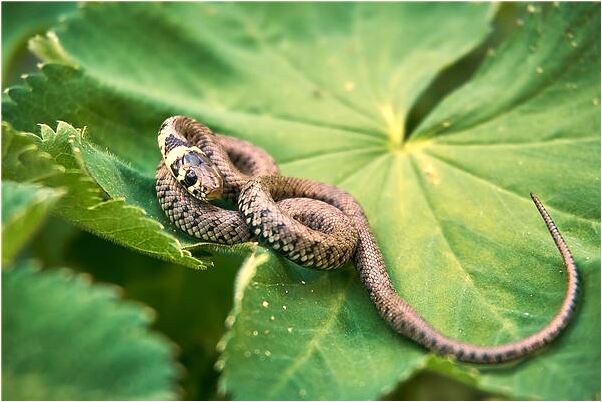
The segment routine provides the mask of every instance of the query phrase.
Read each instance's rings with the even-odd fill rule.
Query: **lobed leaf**
[[[55,188],[64,188],[68,191],[56,206],[54,211],[77,225],[111,240],[144,253],[192,267],[204,267],[204,262],[191,256],[189,251],[183,249],[178,240],[163,230],[162,224],[147,216],[146,210],[126,204],[122,198],[107,199],[105,194],[88,174],[81,159],[82,149],[89,147],[81,142],[81,133],[66,123],[59,123],[56,133],[49,126],[41,126],[42,138],[33,134],[16,132],[10,125],[3,125],[3,179],[36,182]]]
[[[527,194],[532,190],[541,195],[572,249],[585,280],[584,304],[566,334],[543,352],[522,363],[500,367],[443,364],[393,332],[380,320],[350,268],[334,273],[318,273],[293,266],[259,247],[243,271],[251,278],[239,285],[234,323],[224,350],[222,388],[236,399],[377,398],[424,365],[515,398],[588,398],[600,392],[599,341],[587,347],[591,334],[599,334],[599,285],[600,198],[599,160],[600,8],[598,4],[521,4],[516,29],[485,61],[471,80],[446,99],[411,134],[403,131],[412,105],[437,74],[483,41],[489,30],[492,8],[483,4],[286,4],[90,4],[55,29],[61,52],[47,52],[48,62],[40,74],[27,78],[28,89],[12,88],[4,105],[5,118],[18,129],[35,132],[37,123],[62,119],[89,129],[80,146],[82,164],[108,195],[122,197],[160,219],[152,193],[152,179],[159,156],[155,136],[162,119],[172,114],[189,114],[216,129],[251,141],[271,152],[286,174],[332,182],[351,192],[364,206],[380,245],[397,291],[443,333],[472,343],[495,344],[523,338],[545,325],[560,306],[566,280],[557,251]],[[558,384],[578,372],[583,386],[559,388]],[[210,252],[210,247],[177,236],[196,253]],[[289,313],[269,314],[271,308],[286,305]],[[268,386],[257,377],[274,379]]]
[[[100,400],[157,400],[172,399],[176,396],[174,384],[177,372],[173,357],[173,345],[148,330],[152,315],[148,308],[120,301],[114,288],[100,285],[92,285],[86,275],[77,275],[66,269],[41,272],[30,262],[24,262],[2,272],[2,321],[3,327],[2,346],[3,350],[2,363],[2,399],[19,400],[68,400],[77,399]]]

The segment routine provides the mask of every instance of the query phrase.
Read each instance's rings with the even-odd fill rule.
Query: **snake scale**
[[[566,327],[575,308],[579,285],[578,273],[570,251],[549,214],[535,194],[531,196],[549,231],[563,259],[568,275],[566,295],[560,309],[548,324],[537,332],[521,340],[494,346],[470,344],[445,336],[430,325],[405,301],[398,295],[391,283],[382,254],[361,206],[350,194],[334,186],[315,181],[278,175],[277,166],[269,154],[248,142],[228,136],[214,134],[208,127],[188,117],[174,116],[165,120],[159,129],[158,141],[163,157],[156,174],[156,190],[159,202],[170,221],[190,235],[206,241],[229,244],[255,240],[281,253],[286,257],[303,266],[321,269],[336,268],[352,258],[361,279],[379,313],[393,329],[429,349],[443,355],[450,355],[461,361],[480,363],[497,363],[525,356],[549,343]],[[238,210],[223,209],[206,201],[224,199],[238,206]]]

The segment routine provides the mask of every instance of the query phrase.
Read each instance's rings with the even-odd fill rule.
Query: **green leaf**
[[[2,243],[2,263],[3,267],[10,263],[23,246],[35,232],[44,220],[50,209],[65,192],[58,189],[51,189],[35,185],[6,181],[2,181],[2,236],[4,240]]]
[[[81,133],[66,123],[59,123],[56,133],[48,126],[41,126],[42,138],[33,134],[17,132],[8,125],[3,125],[2,137],[3,141],[3,178],[11,180],[39,182],[47,186],[65,188],[69,191],[56,206],[55,211],[75,224],[115,242],[156,257],[180,263],[192,267],[204,267],[204,262],[191,256],[189,251],[183,249],[179,241],[163,230],[162,224],[148,216],[144,209],[126,204],[123,198],[115,198],[106,200],[106,196],[88,174],[81,160],[81,155],[92,147],[82,142]]]
[[[481,388],[509,395],[519,395],[524,398],[553,400],[557,399],[594,400],[600,399],[600,333],[601,329],[600,312],[600,259],[596,258],[581,264],[582,279],[581,303],[578,309],[578,323],[568,328],[565,334],[560,337],[554,347],[544,351],[539,358],[526,360],[516,369],[512,367],[484,370],[479,379]]]
[[[599,277],[600,211],[600,35],[600,5],[570,7],[530,5],[516,23],[520,26],[505,43],[493,50],[476,75],[468,84],[444,100],[418,129],[414,138],[421,148],[413,158],[413,165],[430,206],[441,225],[442,232],[466,271],[479,276],[483,273],[482,261],[489,255],[499,255],[509,269],[540,265],[532,280],[522,278],[508,293],[498,290],[501,297],[491,300],[505,310],[517,306],[516,313],[524,312],[526,319],[536,320],[533,313],[534,297],[553,288],[545,284],[558,261],[550,241],[551,259],[542,264],[541,257],[529,264],[524,257],[533,243],[533,227],[516,212],[529,207],[528,192],[533,191],[543,197],[580,263],[584,284],[583,305],[576,322],[547,352],[509,369],[487,370],[480,383],[483,388],[522,398],[549,399],[598,399],[600,394],[600,281]],[[505,226],[518,228],[524,238],[518,251],[505,250],[489,235],[500,222]],[[488,222],[466,228],[467,209],[477,220],[480,213],[486,213]],[[487,285],[512,279],[501,270],[485,280]],[[469,246],[470,237],[488,246],[479,253]],[[491,194],[467,203],[465,193]],[[550,313],[556,309],[561,298],[559,293],[550,305]],[[523,300],[508,302],[509,298],[522,296]],[[445,181],[458,183],[453,186],[441,186]],[[533,330],[546,322],[546,317]]]
[[[55,255],[50,256],[54,263],[47,262],[48,254],[44,249],[46,236],[56,236],[60,221],[53,226],[47,224],[32,246],[36,246],[36,256],[43,258],[46,265],[61,266],[70,266],[89,273],[98,281],[114,283],[121,287],[129,299],[134,299],[150,306],[157,312],[157,320],[152,327],[166,335],[180,347],[179,360],[186,370],[186,375],[181,380],[180,385],[185,393],[179,393],[186,400],[213,400],[217,398],[217,380],[219,373],[214,370],[214,364],[219,355],[215,348],[224,331],[224,321],[232,306],[233,282],[244,258],[227,255],[212,258],[217,269],[203,271],[193,270],[155,259],[123,247],[118,247],[90,234],[76,232],[57,261]]]
[[[321,272],[307,270],[259,248],[256,252],[249,257],[239,272],[235,289],[235,307],[226,322],[232,328],[217,347],[224,352],[216,364],[217,369],[223,370],[220,386],[222,392],[231,394],[235,399],[302,400],[320,400],[335,397],[339,399],[364,399],[391,393],[398,382],[409,378],[415,369],[426,364],[426,356],[418,346],[409,342],[399,342],[399,336],[391,331],[383,330],[382,320],[377,316],[357,275],[350,275],[350,270],[342,270],[325,275]]]
[[[2,9],[2,77],[4,83],[15,81],[18,77],[16,70],[28,61],[24,56],[27,39],[33,35],[42,32],[59,20],[60,17],[68,14],[75,10],[76,6],[76,2],[23,2],[19,3],[15,2],[6,2],[1,5]]]
[[[441,364],[404,337],[393,334],[377,315],[350,268],[334,273],[318,273],[294,267],[258,247],[255,273],[242,294],[224,354],[223,389],[235,398],[376,398],[425,365],[515,398],[526,397],[580,399],[600,393],[599,341],[589,348],[587,334],[599,334],[599,323],[589,317],[599,313],[599,281],[594,281],[600,254],[599,130],[600,12],[599,4],[517,5],[520,16],[512,33],[490,55],[469,82],[441,102],[413,133],[403,133],[410,108],[439,73],[485,40],[492,12],[488,4],[402,4],[153,4],[90,4],[55,29],[63,55],[50,57],[41,74],[27,78],[27,87],[10,89],[3,116],[18,129],[35,132],[37,123],[62,119],[89,130],[80,143],[81,161],[95,181],[112,197],[122,197],[161,220],[152,195],[153,173],[160,158],[155,136],[162,119],[172,114],[190,114],[217,130],[250,140],[274,155],[284,174],[317,179],[348,189],[363,205],[380,244],[396,289],[441,332],[471,342],[494,344],[519,339],[544,326],[560,306],[566,280],[557,251],[527,194],[533,190],[543,198],[573,251],[587,284],[586,300],[566,335],[526,363],[500,367]],[[287,305],[287,330],[268,344],[258,331],[265,321],[264,298],[270,306]],[[304,331],[300,348],[288,338],[288,326]],[[178,239],[196,252],[212,251],[177,233]],[[580,387],[557,387],[576,372],[580,374]],[[282,378],[284,382],[244,381],[245,376]],[[295,290],[295,298],[277,291],[284,284]],[[368,360],[377,355],[378,368]]]
[[[68,270],[39,271],[29,262],[2,272],[2,317],[3,329],[2,346],[3,350],[2,361],[3,398],[15,400],[60,400],[87,399],[92,400],[137,399],[171,399],[175,397],[174,381],[177,372],[173,357],[173,345],[148,329],[152,316],[152,310],[130,303],[121,302],[114,288],[101,285],[92,285],[88,277],[74,274]]]

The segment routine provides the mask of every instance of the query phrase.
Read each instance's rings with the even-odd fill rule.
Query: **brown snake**
[[[461,361],[480,363],[494,363],[519,358],[550,343],[567,325],[575,307],[578,291],[578,273],[570,251],[549,214],[535,195],[531,196],[561,254],[568,273],[567,291],[561,308],[551,321],[537,332],[521,340],[493,346],[471,344],[447,337],[435,329],[398,295],[391,283],[382,254],[361,206],[351,195],[334,186],[310,180],[280,176],[276,164],[265,151],[243,140],[215,134],[207,127],[188,117],[174,116],[165,120],[159,131],[158,141],[164,158],[157,170],[156,191],[161,208],[175,225],[192,236],[208,241],[226,244],[234,244],[255,239],[303,266],[322,269],[336,268],[353,257],[359,275],[379,313],[393,329],[431,350],[444,355],[451,355]],[[239,211],[222,209],[205,201],[220,198],[238,205]]]

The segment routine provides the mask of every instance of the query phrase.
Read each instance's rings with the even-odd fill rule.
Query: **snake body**
[[[521,340],[494,346],[470,344],[445,336],[430,325],[395,291],[388,274],[382,253],[361,206],[350,194],[334,186],[310,180],[281,176],[272,158],[263,150],[243,140],[215,134],[206,126],[188,117],[174,116],[165,120],[159,131],[158,140],[163,159],[157,170],[156,191],[161,208],[175,225],[192,236],[208,241],[226,244],[233,244],[255,239],[303,266],[321,269],[336,268],[353,258],[358,273],[380,315],[393,329],[429,349],[443,355],[450,355],[459,360],[476,363],[497,363],[525,356],[551,342],[567,325],[575,308],[579,286],[578,273],[570,251],[549,214],[535,194],[531,196],[561,255],[568,273],[567,289],[562,306],[550,322],[537,332]],[[239,206],[237,211],[217,207],[206,201],[221,198]]]

